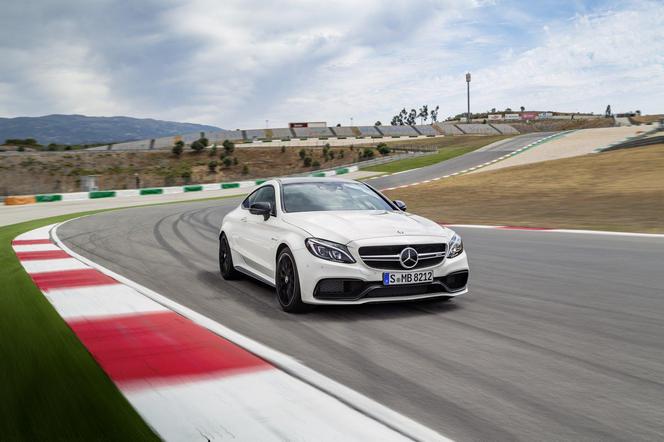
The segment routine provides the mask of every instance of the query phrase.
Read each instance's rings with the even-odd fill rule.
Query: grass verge
[[[0,440],[159,440],[102,370],[75,335],[35,285],[16,257],[10,243],[19,234],[43,226],[105,211],[148,206],[207,201],[234,198],[238,196],[222,196],[183,201],[174,201],[72,213],[0,227]]]
[[[364,167],[362,170],[379,172],[391,173],[428,166],[434,164],[456,157],[478,149],[494,142],[509,138],[512,136],[488,136],[484,137],[468,136],[461,136],[457,137],[445,137],[436,139],[436,145],[439,151],[435,154],[401,160],[373,166]]]
[[[78,213],[0,227],[0,313],[0,350],[2,378],[0,382],[0,433],[3,440],[159,440],[130,405],[28,276],[13,252],[11,241],[20,233],[82,215]]]
[[[555,160],[466,175],[388,192],[389,198],[405,200],[411,211],[441,222],[467,224],[510,225],[537,227],[664,233],[664,144],[647,147]]]

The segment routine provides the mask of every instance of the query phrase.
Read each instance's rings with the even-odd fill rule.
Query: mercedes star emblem
[[[416,266],[418,262],[418,254],[416,250],[411,247],[407,247],[402,250],[399,257],[401,265],[406,269],[410,269]]]

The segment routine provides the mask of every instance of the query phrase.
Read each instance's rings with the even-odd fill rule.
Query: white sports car
[[[249,195],[240,206],[224,216],[220,232],[219,262],[222,276],[226,279],[233,279],[244,273],[276,288],[278,302],[286,312],[304,311],[309,304],[359,304],[376,302],[418,300],[428,298],[448,299],[466,293],[469,267],[461,238],[451,230],[425,218],[407,213],[405,204],[400,201],[392,201],[365,183],[333,178],[287,178],[267,181]]]

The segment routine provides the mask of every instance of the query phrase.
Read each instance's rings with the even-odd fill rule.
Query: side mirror
[[[393,202],[401,211],[405,211],[407,210],[407,206],[406,205],[403,201],[399,200],[394,200]]]
[[[271,204],[267,202],[259,202],[253,203],[250,207],[249,212],[254,215],[262,215],[265,221],[270,218],[272,209]]]

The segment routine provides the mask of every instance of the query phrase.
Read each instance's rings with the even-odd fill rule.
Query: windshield
[[[395,210],[387,202],[371,189],[363,184],[339,182],[310,182],[306,183],[293,183],[283,185],[284,211],[289,212],[352,210]]]

